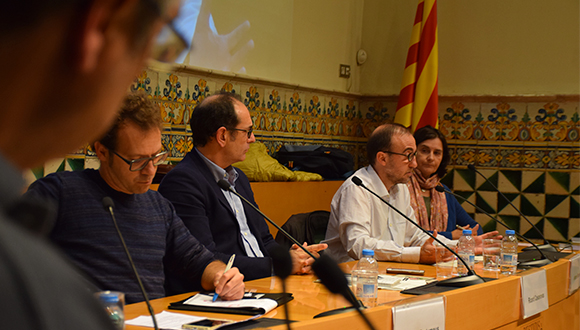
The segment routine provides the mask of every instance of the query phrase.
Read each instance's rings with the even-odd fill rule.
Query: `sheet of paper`
[[[548,300],[546,269],[538,269],[538,271],[525,275],[520,278],[521,283],[522,311],[523,317],[524,319],[537,314],[548,309],[549,305]]]
[[[407,303],[403,300],[400,304],[392,308],[393,328],[394,330],[417,329],[434,329],[445,330],[445,305],[443,296],[439,296],[430,299]]]
[[[156,318],[159,329],[172,329],[181,330],[183,324],[194,322],[206,319],[206,317],[201,317],[190,315],[183,314],[179,313],[175,313],[164,311],[163,312],[156,314]],[[126,320],[125,324],[139,326],[149,327],[153,328],[153,323],[152,319],[150,315],[140,316],[136,318],[130,320]]]
[[[575,256],[570,259],[569,260],[570,264],[569,281],[569,295],[570,295],[580,287],[580,254],[576,254]]]
[[[277,307],[277,302],[274,300],[265,298],[257,299],[244,299],[229,301],[223,301],[219,300],[212,303],[213,295],[201,294],[196,294],[196,295],[183,302],[183,304],[202,306],[219,307],[230,308],[253,307],[263,308],[267,312]]]

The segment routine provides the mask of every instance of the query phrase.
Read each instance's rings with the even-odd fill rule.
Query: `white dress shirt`
[[[392,261],[412,263],[419,263],[421,245],[430,237],[377,198],[363,188],[355,185],[350,178],[343,183],[334,196],[331,203],[331,213],[324,243],[329,244],[325,253],[340,263],[362,258],[362,249],[371,249],[375,251],[375,259],[382,261]],[[356,171],[354,175],[360,178],[366,187],[373,191],[410,218],[416,222],[414,211],[410,204],[410,194],[406,184],[398,184],[392,187],[390,193],[386,188],[371,165]],[[453,246],[457,243],[441,236],[436,237],[449,246]]]

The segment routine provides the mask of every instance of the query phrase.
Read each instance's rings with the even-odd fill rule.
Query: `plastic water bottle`
[[[518,242],[514,230],[506,230],[506,236],[502,239],[501,252],[501,274],[511,275],[515,274],[517,265],[517,250]]]
[[[462,260],[464,260],[469,266],[472,270],[474,265],[475,259],[475,242],[472,236],[472,230],[463,230],[463,236],[460,237],[458,244],[458,254]],[[467,275],[468,271],[462,262],[458,261],[457,266],[459,276]]]
[[[363,249],[363,256],[358,262],[355,269],[352,273],[352,280],[355,296],[367,307],[371,307],[376,306],[378,291],[378,264],[374,256],[374,251],[369,249]]]
[[[116,328],[120,330],[124,330],[124,311],[120,306],[119,297],[112,293],[110,294],[101,294],[99,297],[104,307],[106,312],[109,316]]]

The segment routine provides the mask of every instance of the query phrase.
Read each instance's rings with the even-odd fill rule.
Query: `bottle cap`
[[[119,297],[115,294],[111,293],[103,293],[99,295],[99,297],[102,302],[111,303],[116,303],[119,301]]]
[[[463,235],[472,235],[472,231],[468,229],[464,229],[463,231]]]
[[[515,235],[515,230],[506,230],[506,235]]]
[[[365,256],[374,256],[374,250],[368,249],[363,249],[362,255]]]

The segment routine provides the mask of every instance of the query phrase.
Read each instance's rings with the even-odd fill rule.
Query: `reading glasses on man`
[[[167,159],[169,154],[168,151],[164,151],[157,154],[151,157],[135,159],[133,160],[128,160],[123,157],[113,150],[112,152],[116,155],[126,163],[130,166],[130,171],[139,171],[143,169],[148,165],[149,161],[153,162],[153,166],[157,166],[163,163]]]
[[[417,153],[416,151],[407,154],[394,152],[388,151],[381,151],[385,153],[398,155],[405,156],[410,163],[415,157]]]
[[[250,139],[253,132],[253,128],[248,129],[250,130],[243,129],[233,128],[228,129],[230,130],[241,131],[246,133],[247,134],[247,138]]]

